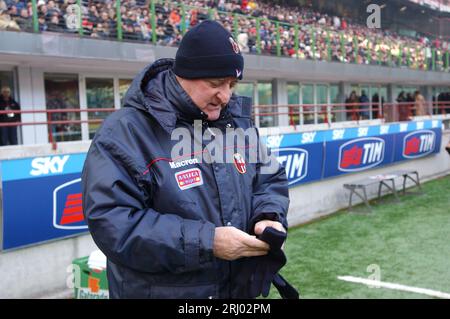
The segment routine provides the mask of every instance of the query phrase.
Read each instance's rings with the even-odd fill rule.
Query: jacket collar
[[[200,119],[205,120],[205,116],[201,112],[181,86],[176,79],[172,71],[174,59],[160,59],[146,67],[135,77],[125,96],[123,104],[124,107],[132,107],[149,113],[160,125],[170,135],[175,128],[178,120],[185,120],[192,121],[196,119]],[[244,97],[238,97],[233,94],[227,106],[222,110],[221,117],[218,121],[229,116],[251,118],[251,99]]]
[[[182,87],[179,83],[175,75],[172,70],[168,70],[166,77],[167,81],[166,90],[166,94],[167,98],[171,104],[176,108],[177,112],[177,118],[184,121],[192,122],[195,120],[207,120],[207,115],[200,110],[195,104],[187,93]]]

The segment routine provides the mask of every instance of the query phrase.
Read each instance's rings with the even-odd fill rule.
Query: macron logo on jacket
[[[175,169],[181,167],[188,166],[186,165],[198,164],[199,162],[197,158],[192,158],[194,159],[189,159],[177,162],[172,162],[174,161],[169,162],[170,167],[173,169]]]

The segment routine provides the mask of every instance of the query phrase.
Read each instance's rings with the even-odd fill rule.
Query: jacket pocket
[[[127,283],[129,282],[123,282],[122,285],[122,289],[120,298],[123,299],[146,299],[150,298],[150,286],[146,282],[141,280],[138,280],[133,282]]]
[[[218,284],[199,284],[194,286],[167,285],[152,285],[150,289],[150,298],[159,299],[214,299],[218,298]]]

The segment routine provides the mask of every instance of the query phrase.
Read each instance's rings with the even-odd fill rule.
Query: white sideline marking
[[[410,292],[427,295],[440,298],[450,299],[450,294],[438,291],[427,289],[415,287],[407,286],[399,284],[367,279],[350,276],[338,276],[337,278],[344,281],[363,284],[372,286],[385,288],[389,289],[405,291]]]

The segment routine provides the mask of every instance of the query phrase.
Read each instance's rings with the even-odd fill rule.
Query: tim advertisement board
[[[411,160],[434,154],[439,153],[442,135],[442,120],[427,120],[414,122],[396,123],[364,127],[332,129],[328,130],[277,135],[264,137],[263,141],[274,153],[280,164],[285,166],[290,187],[304,183],[355,172],[359,172],[406,160]]]

